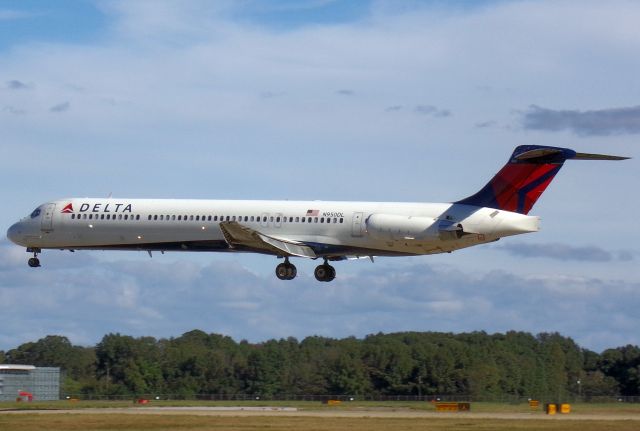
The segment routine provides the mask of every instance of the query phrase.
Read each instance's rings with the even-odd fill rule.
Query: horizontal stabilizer
[[[571,159],[578,160],[624,160],[631,159],[628,157],[617,156],[611,155],[593,154],[587,153],[578,153]]]

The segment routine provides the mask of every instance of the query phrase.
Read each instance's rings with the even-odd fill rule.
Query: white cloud
[[[611,152],[637,157],[637,142],[626,136],[606,136],[594,140],[501,127],[518,122],[514,111],[534,104],[583,110],[638,105],[634,94],[640,62],[639,4],[626,2],[500,2],[473,9],[376,2],[371,11],[354,22],[272,29],[268,24],[238,20],[239,2],[121,2],[100,3],[110,18],[108,31],[91,41],[71,43],[34,42],[13,46],[0,57],[1,82],[29,83],[29,92],[2,88],[0,180],[6,185],[0,192],[6,208],[0,215],[0,225],[7,226],[42,202],[61,195],[233,198],[448,201],[474,193],[493,175],[516,144],[567,145],[586,152]],[[382,259],[375,266],[341,263],[337,281],[320,287],[307,272],[291,283],[275,282],[272,268],[257,270],[219,256],[156,257],[146,260],[87,252],[45,252],[45,266],[33,272],[26,267],[24,250],[0,246],[0,297],[14,308],[2,318],[1,346],[12,347],[41,333],[33,326],[76,336],[75,342],[91,343],[108,331],[171,336],[195,327],[252,339],[318,333],[336,336],[395,330],[557,330],[595,348],[609,346],[605,338],[638,342],[635,332],[611,325],[612,314],[636,321],[638,276],[633,260],[612,259],[609,263],[526,259],[481,248],[429,259],[430,266]],[[640,242],[640,230],[633,229],[630,217],[639,210],[632,197],[640,172],[629,164],[595,164],[568,164],[533,210],[544,217],[543,231],[537,234],[539,242],[573,244],[569,255],[591,244],[599,250],[625,250]],[[413,113],[417,105],[455,114],[438,120]],[[64,115],[53,115],[48,109],[68,102]],[[339,98],[340,88],[352,93]]]
[[[345,273],[347,263],[337,263],[338,278],[328,285],[316,282],[309,273],[301,271],[293,282],[277,281],[270,270],[257,276],[240,265],[196,264],[185,256],[175,260],[167,256],[151,260],[102,262],[98,260],[86,260],[82,266],[53,265],[48,259],[62,252],[43,253],[44,266],[35,270],[27,268],[22,261],[0,268],[0,298],[5,308],[0,348],[9,348],[50,333],[79,337],[71,341],[92,344],[108,332],[165,337],[178,335],[193,328],[228,334],[237,339],[261,340],[291,336],[300,338],[315,334],[337,337],[406,330],[461,331],[483,330],[504,332],[513,329],[533,332],[554,331],[573,337],[584,346],[596,350],[614,346],[599,334],[610,332],[628,343],[640,343],[636,328],[640,322],[636,312],[640,302],[640,284],[567,275],[524,277],[508,272],[469,272],[440,265],[415,264],[395,269],[391,260],[363,267],[354,274]],[[0,250],[5,257],[16,248],[4,243]]]

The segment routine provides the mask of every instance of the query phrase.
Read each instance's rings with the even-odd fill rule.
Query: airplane
[[[378,202],[227,200],[127,199],[70,198],[46,202],[8,229],[7,236],[14,243],[25,247],[34,256],[27,260],[30,267],[40,267],[38,255],[43,249],[80,250],[130,250],[147,251],[151,257],[153,251],[234,252],[250,252],[272,255],[285,260],[276,266],[275,275],[282,280],[293,280],[298,272],[290,258],[322,259],[323,263],[315,267],[314,276],[320,282],[330,282],[336,277],[336,271],[330,262],[354,258],[371,258],[382,256],[411,256],[453,252],[459,249],[492,242],[504,237],[539,231],[539,217],[527,215],[566,160],[625,160],[629,157],[582,153],[566,148],[535,145],[517,146],[506,164],[478,193],[452,203],[412,203]]]

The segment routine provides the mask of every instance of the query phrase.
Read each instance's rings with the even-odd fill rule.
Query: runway
[[[111,408],[90,408],[50,410],[3,410],[0,414],[17,415],[44,414],[91,415],[174,415],[197,416],[241,417],[258,416],[283,417],[349,418],[430,419],[459,419],[463,418],[471,420],[496,419],[511,420],[602,421],[640,421],[640,414],[626,413],[597,414],[583,413],[578,413],[547,415],[541,412],[521,413],[477,412],[463,412],[455,413],[426,411],[407,409],[382,408],[330,409],[309,410],[289,407],[163,407],[145,406],[145,407]]]

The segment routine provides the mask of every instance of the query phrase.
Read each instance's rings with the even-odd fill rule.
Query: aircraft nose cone
[[[20,224],[21,223],[15,223],[8,229],[7,234],[7,238],[14,243],[19,244],[20,238],[22,235],[22,230]]]

